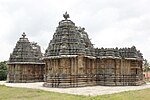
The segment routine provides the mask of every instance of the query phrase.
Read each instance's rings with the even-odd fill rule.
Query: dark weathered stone
[[[95,54],[93,46],[90,41],[87,34],[84,30],[84,28],[79,27],[75,26],[75,25],[72,21],[67,19],[66,17],[69,16],[66,12],[64,15],[65,17],[66,15],[65,20],[60,21],[55,33],[53,36],[53,38],[50,42],[45,54],[45,57],[52,56],[66,55],[70,55],[85,54],[93,56],[94,52]]]
[[[40,48],[40,46],[36,44],[38,43],[33,43],[29,42],[28,38],[26,38],[26,34],[24,33],[23,32],[22,36],[17,43],[14,49],[12,55],[11,53],[10,58],[7,64],[8,64],[8,67],[7,82],[30,82],[43,81],[44,68],[44,64],[40,59],[42,58],[42,54]]]
[[[23,32],[22,36],[17,43],[15,49],[14,47],[13,53],[10,54],[10,57],[9,62],[37,62],[37,63],[41,62],[40,59],[42,56],[42,54],[40,50],[40,46],[36,44],[38,43],[33,43],[29,42],[28,38],[24,37],[27,35],[24,33]]]

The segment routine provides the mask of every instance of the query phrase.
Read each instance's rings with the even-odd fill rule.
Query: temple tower
[[[42,57],[42,52],[41,54],[40,46],[36,44],[38,43],[33,43],[29,42],[28,38],[26,38],[26,34],[24,33],[23,32],[22,36],[17,43],[13,51],[10,55],[10,57],[8,63],[7,62],[8,66],[7,82],[15,82],[13,83],[20,82],[34,82],[43,81],[44,68],[45,64],[39,59]]]
[[[46,73],[45,77],[45,81],[44,86],[51,87],[74,87],[84,85],[88,82],[85,81],[87,81],[86,76],[87,78],[87,73],[94,73],[94,70],[90,70],[95,68],[94,63],[95,59],[96,59],[94,55],[95,55],[95,50],[94,52],[93,44],[91,43],[87,33],[86,33],[84,28],[79,27],[75,26],[75,23],[68,19],[69,17],[69,13],[68,15],[67,12],[63,15],[64,19],[65,20],[60,21],[55,33],[54,32],[53,38],[50,42],[45,54],[44,60],[46,64],[45,73]]]

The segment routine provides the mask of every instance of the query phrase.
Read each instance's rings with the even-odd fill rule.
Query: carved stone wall
[[[43,81],[44,77],[44,68],[43,70],[44,66],[45,65],[37,64],[9,64],[7,70],[8,68],[7,81],[8,82],[16,83],[20,82],[18,83],[34,82],[38,82]]]

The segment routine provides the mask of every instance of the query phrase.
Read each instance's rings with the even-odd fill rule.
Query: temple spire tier
[[[40,46],[36,44],[38,43],[32,42],[34,43],[30,42],[29,41],[27,37],[26,39],[26,35],[24,31],[22,35],[22,37],[18,40],[20,41],[17,41],[16,45],[13,51],[10,56],[9,62],[12,62],[10,63],[15,62],[38,62],[36,63],[41,62],[40,59],[42,56],[41,49],[40,51]]]
[[[50,56],[54,56],[69,55],[76,55],[81,54],[90,56],[95,55],[94,52],[93,44],[91,42],[88,36],[87,32],[85,32],[85,28],[83,28],[76,26],[75,25],[71,20],[68,20],[69,16],[69,15],[67,12],[62,16],[66,19],[60,21],[55,33],[53,36],[53,38],[50,42],[45,54],[46,57]]]

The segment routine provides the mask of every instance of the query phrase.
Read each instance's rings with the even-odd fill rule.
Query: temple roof
[[[121,58],[130,59],[128,58],[132,59],[130,58],[135,59],[143,60],[143,58],[142,53],[138,50],[137,50],[135,46],[130,47],[132,48],[119,48],[121,49],[115,48],[97,48],[95,49],[96,57],[99,58],[109,58],[107,57],[114,58]]]
[[[50,42],[45,54],[45,57],[53,56],[68,55],[76,55],[80,54],[91,55],[91,56],[95,55],[94,52],[94,50],[93,45],[88,37],[88,34],[86,33],[84,28],[79,27],[75,26],[75,23],[73,21],[69,20],[68,21],[69,15],[68,13],[67,15],[67,11],[63,16],[65,19],[66,20],[61,20],[59,23],[58,27],[57,27],[55,32],[53,36],[53,38]]]
[[[63,14],[64,20],[61,20],[59,23],[58,27],[57,27],[52,39],[49,44],[48,48],[47,48],[45,53],[45,57],[49,58],[53,58],[54,56],[59,57],[63,55],[77,55],[82,54],[88,57],[105,58],[122,58],[129,59],[130,58],[134,59],[138,59],[142,60],[143,58],[142,53],[141,55],[140,51],[137,51],[135,46],[134,46],[130,48],[119,48],[121,49],[115,48],[94,48],[93,45],[90,40],[88,36],[87,32],[85,32],[85,28],[83,28],[76,26],[74,22],[68,19],[69,18],[70,18],[69,14],[66,12],[67,13]]]
[[[33,62],[33,63],[37,62],[37,63],[41,62],[40,59],[42,56],[41,49],[40,51],[40,46],[33,42],[34,43],[30,42],[29,41],[27,37],[26,39],[26,35],[24,31],[22,35],[22,37],[18,40],[20,41],[17,41],[15,48],[14,47],[12,54],[11,52],[9,60],[10,64],[12,62],[16,62],[14,63],[19,62],[31,62],[29,63]]]

